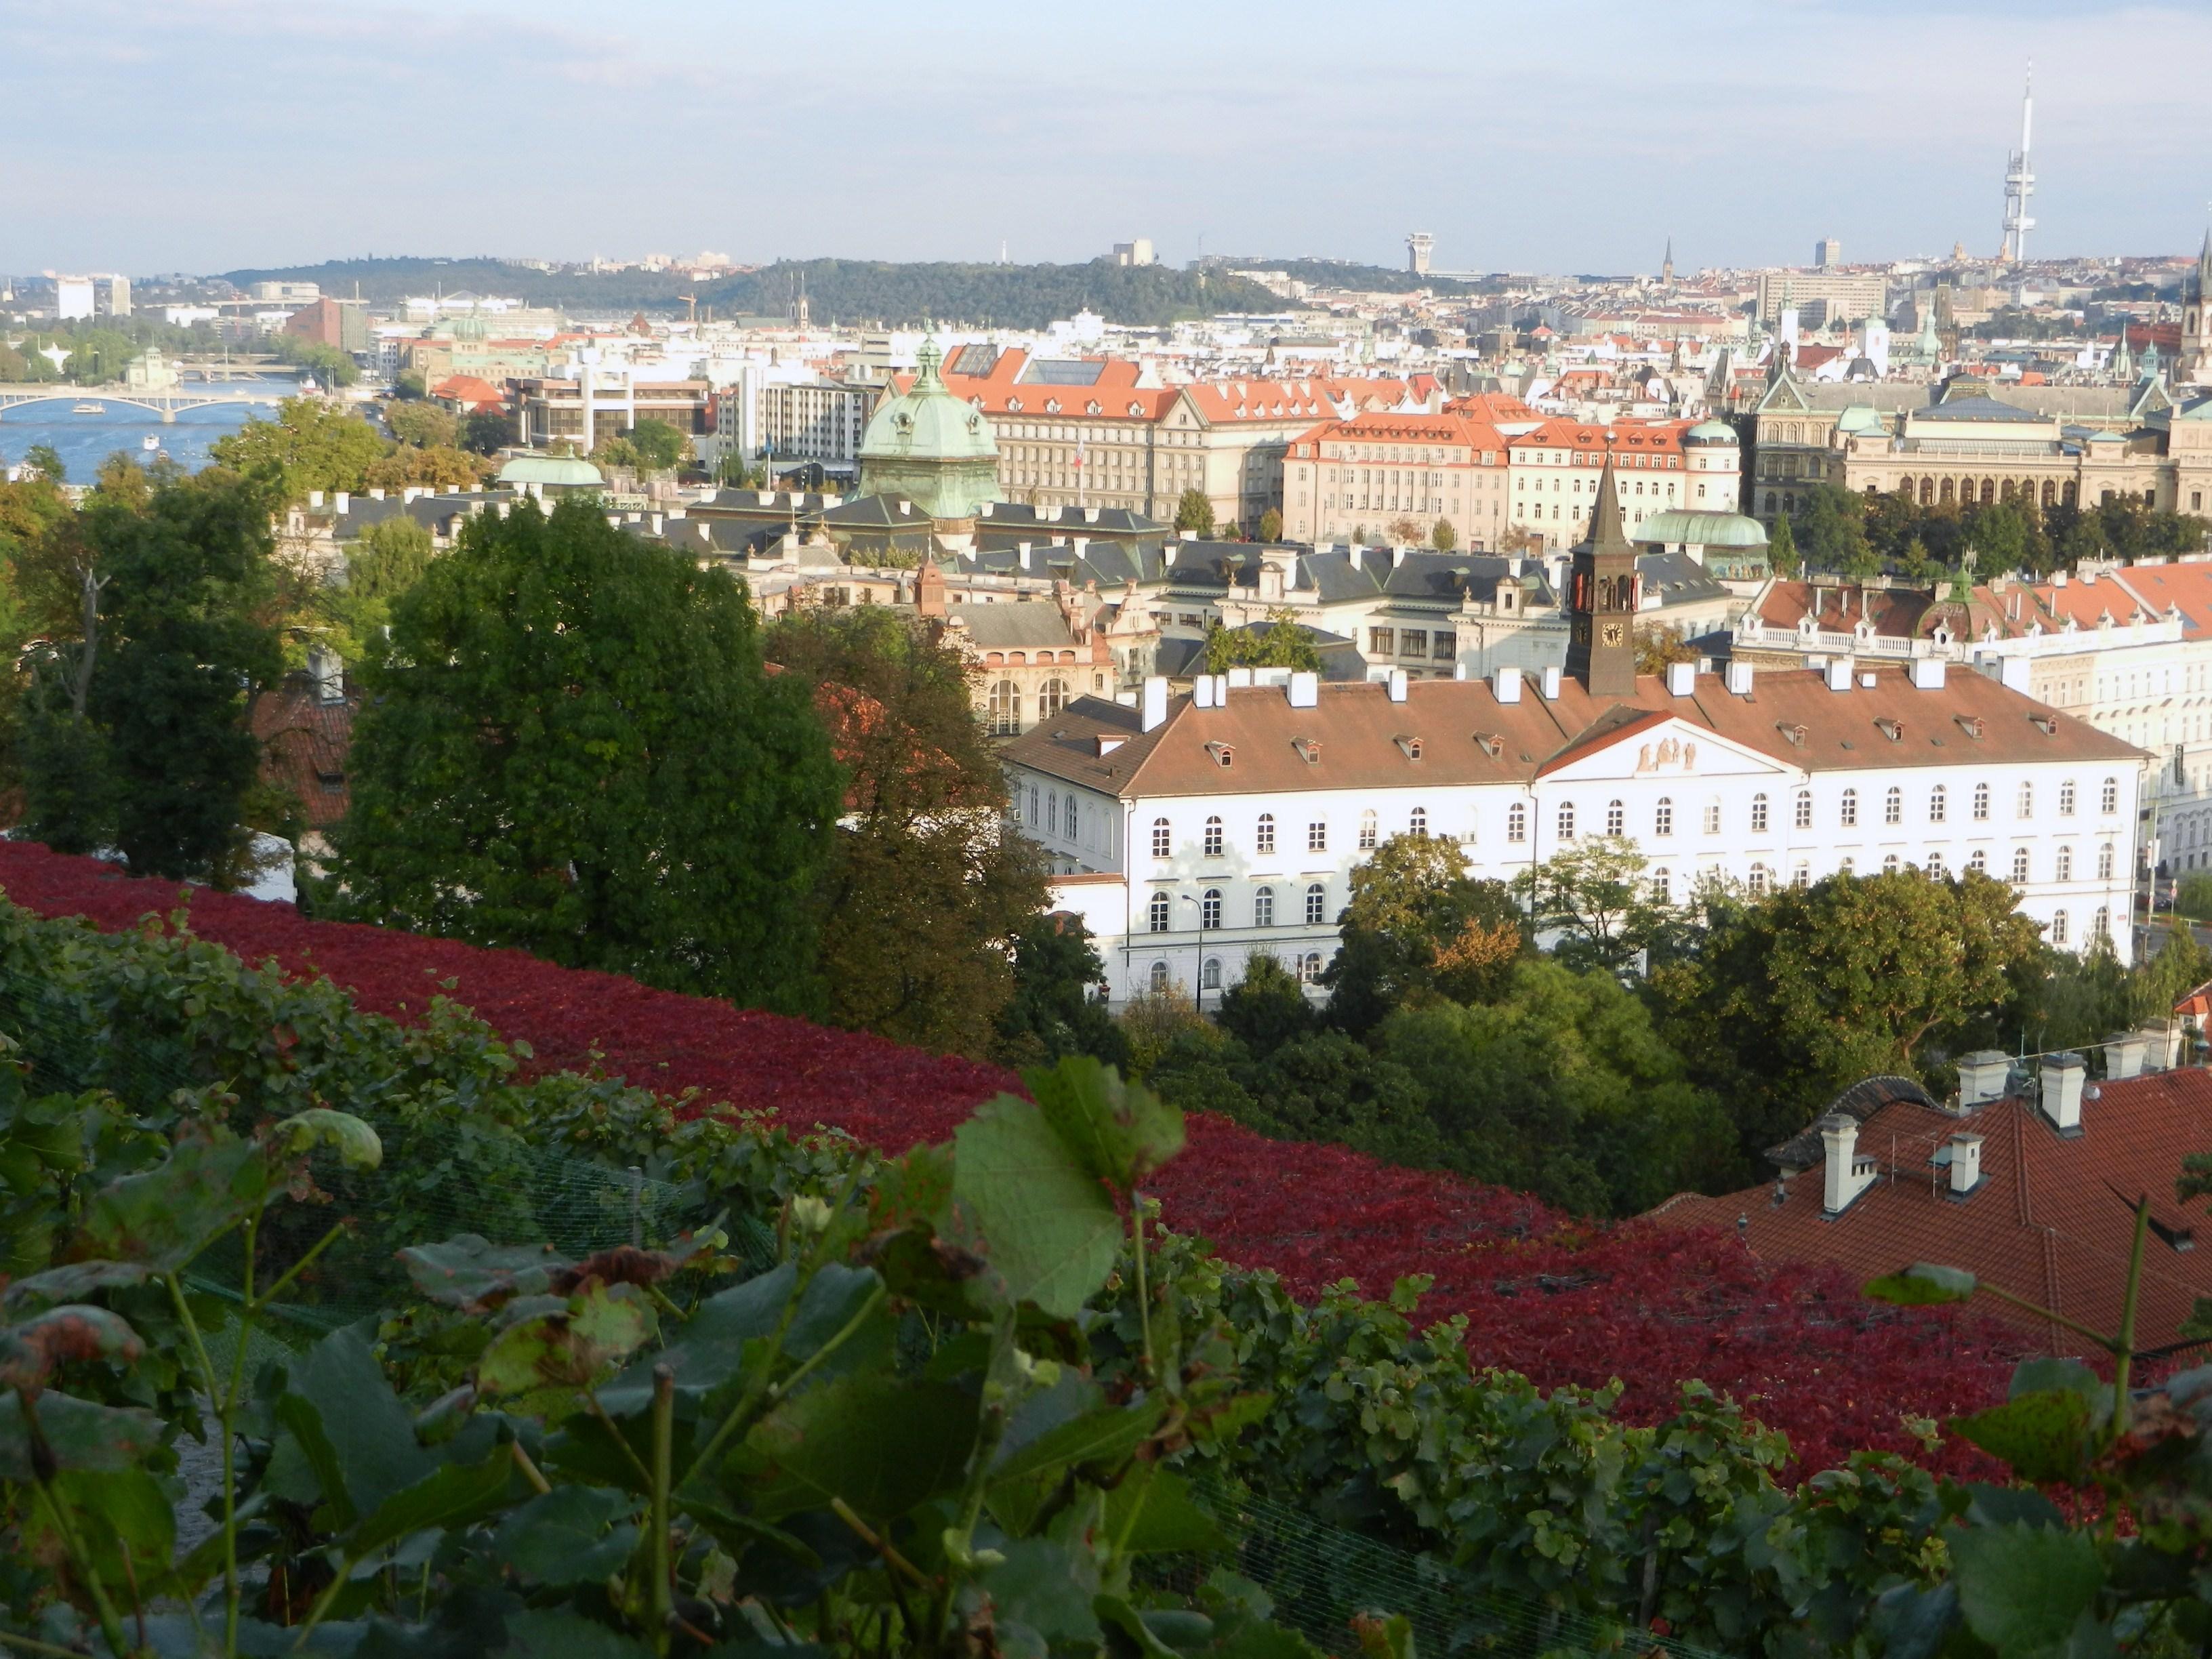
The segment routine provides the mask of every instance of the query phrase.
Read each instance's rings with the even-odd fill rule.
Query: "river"
[[[296,392],[296,381],[277,378],[204,383],[193,380],[182,389],[186,395],[204,390],[250,392],[267,403],[216,404],[179,410],[173,422],[165,423],[158,414],[112,398],[95,389],[80,391],[61,401],[0,410],[0,465],[21,461],[32,446],[46,443],[60,455],[69,483],[88,483],[108,455],[120,450],[141,464],[152,461],[155,453],[143,447],[149,434],[171,458],[188,472],[207,466],[210,446],[252,417],[272,418],[276,401]],[[104,411],[98,414],[72,412],[76,403],[100,404]]]

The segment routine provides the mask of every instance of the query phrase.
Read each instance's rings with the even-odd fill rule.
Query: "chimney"
[[[941,570],[931,561],[925,558],[917,574],[916,586],[916,610],[919,616],[927,617],[944,617],[948,614],[945,579]]]
[[[1142,689],[1141,729],[1147,732],[1156,730],[1165,722],[1168,696],[1168,681],[1162,676],[1150,676],[1144,680]]]
[[[1255,684],[1253,671],[1249,666],[1237,666],[1230,668],[1225,678],[1226,684],[1231,687],[1249,688]]]
[[[1860,1124],[1847,1113],[1837,1112],[1826,1116],[1820,1124],[1824,1153],[1824,1213],[1831,1218],[1839,1214],[1874,1182],[1875,1170],[1872,1159],[1860,1159],[1855,1150]]]
[[[2029,695],[2031,682],[2031,664],[2026,658],[2008,656],[2001,659],[1999,678],[2006,689],[2025,695]]]
[[[2040,1107],[2044,1115],[2062,1135],[2071,1137],[2082,1133],[2081,1115],[2085,1073],[2084,1062],[2079,1054],[2062,1053],[2047,1057],[2042,1068]]]
[[[1753,665],[1748,661],[1730,660],[1727,665],[1725,673],[1726,690],[1729,694],[1748,697],[1752,694],[1754,680]]]
[[[334,510],[340,516],[349,514],[350,491],[340,490],[334,493],[333,499]]]
[[[1541,696],[1547,701],[1555,701],[1560,696],[1562,682],[1562,669],[1555,665],[1547,665],[1541,670],[1540,679]]]
[[[308,503],[310,510],[319,510],[324,507],[325,492],[319,489],[313,489],[309,492],[309,500]]]
[[[656,512],[647,515],[647,523],[652,535],[658,537],[663,534],[665,522],[665,514]]]
[[[1019,568],[1026,573],[1033,568],[1032,556],[1032,544],[1026,541],[1018,544]]]
[[[1911,669],[1911,684],[1917,690],[1942,690],[1945,684],[1946,665],[1942,659],[1932,657],[1921,657],[1913,659]]]
[[[1962,1133],[1953,1136],[1950,1142],[1949,1191],[1953,1195],[1966,1196],[1978,1185],[1981,1179],[1981,1153],[1984,1138],[1979,1135]]]
[[[2173,1028],[2173,1021],[2153,1021],[2140,1028],[2138,1033],[2145,1043],[2144,1071],[2148,1073],[2161,1072],[2175,1068],[2179,1033]]]
[[[1194,683],[1194,708],[1200,709],[1211,709],[1215,707],[1214,677],[1209,674],[1198,675]]]
[[[1832,692],[1844,692],[1852,688],[1852,663],[1849,658],[1839,657],[1828,661],[1826,669],[1826,687]]]
[[[1676,697],[1687,697],[1695,694],[1696,665],[1692,662],[1676,662],[1667,665],[1667,682],[1668,695]]]
[[[1500,704],[1516,704],[1521,701],[1522,687],[1522,672],[1520,668],[1507,666],[1496,669],[1494,678],[1494,696]]]
[[[1350,545],[1347,550],[1348,568],[1354,572],[1361,570],[1362,545],[1356,542]]]
[[[343,702],[344,699],[343,661],[337,653],[319,645],[308,652],[307,665],[318,702],[325,704]]]
[[[2010,1066],[2009,1058],[2000,1051],[1981,1050],[1961,1056],[1957,1066],[1960,1085],[1959,1103],[1962,1109],[2000,1100],[2005,1095]]]
[[[1395,703],[1407,702],[1408,695],[1408,677],[1407,672],[1401,668],[1393,668],[1389,672],[1388,682],[1388,693],[1389,701]]]
[[[1286,688],[1288,707],[1310,708],[1317,706],[1318,676],[1311,671],[1296,671],[1291,675]]]
[[[367,493],[373,501],[383,501],[386,497],[386,491],[385,487],[370,487]]]
[[[2109,1081],[2130,1080],[2142,1074],[2147,1044],[2143,1035],[2138,1031],[2114,1034],[2108,1038],[2106,1047],[2106,1078]]]

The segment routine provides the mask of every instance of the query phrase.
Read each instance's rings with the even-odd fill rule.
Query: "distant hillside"
[[[681,275],[641,272],[544,272],[489,258],[344,259],[307,267],[224,272],[234,284],[280,279],[316,281],[326,293],[386,304],[435,289],[495,294],[586,313],[640,310],[664,313],[683,309],[686,293],[720,314],[780,314],[802,283],[815,319],[848,324],[915,325],[927,321],[1037,328],[1087,307],[1115,324],[1158,325],[1229,311],[1278,311],[1283,301],[1258,284],[1212,272],[1202,275],[1162,266],[1123,267],[1103,261],[1068,265],[908,264],[829,258],[783,262],[751,272],[695,284]]]
[[[1287,276],[1318,288],[1331,288],[1382,293],[1409,293],[1425,288],[1437,294],[1473,295],[1484,291],[1485,284],[1433,276],[1419,276],[1405,270],[1346,261],[1316,259],[1238,258],[1237,268],[1284,272]]]

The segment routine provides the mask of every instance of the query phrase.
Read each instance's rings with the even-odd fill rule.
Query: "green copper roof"
[[[1847,407],[1838,417],[1838,431],[1855,434],[1886,434],[1887,428],[1880,413],[1869,405],[1859,404]]]
[[[1637,530],[1634,539],[1642,544],[1680,544],[1712,548],[1765,549],[1769,544],[1766,532],[1756,520],[1741,514],[1676,508],[1650,515]]]
[[[1723,421],[1708,418],[1690,428],[1684,436],[1684,442],[1695,445],[1734,446],[1739,441],[1733,428]]]
[[[578,458],[529,453],[516,455],[502,465],[495,482],[510,486],[530,485],[580,488],[599,488],[605,482],[599,471],[592,463]]]
[[[861,461],[925,461],[996,460],[999,453],[991,423],[975,409],[948,392],[939,372],[940,354],[933,340],[925,340],[918,354],[918,373],[909,391],[885,401],[869,421],[859,453]]]

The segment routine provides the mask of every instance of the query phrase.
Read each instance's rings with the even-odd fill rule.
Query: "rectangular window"
[[[1401,647],[1403,654],[1418,658],[1425,656],[1428,647],[1428,635],[1425,629],[1403,629]]]
[[[1395,648],[1395,628],[1370,627],[1370,654],[1373,656],[1394,655]]]
[[[1323,852],[1327,850],[1328,840],[1327,823],[1323,821],[1314,821],[1310,823],[1308,846],[1310,852]]]

